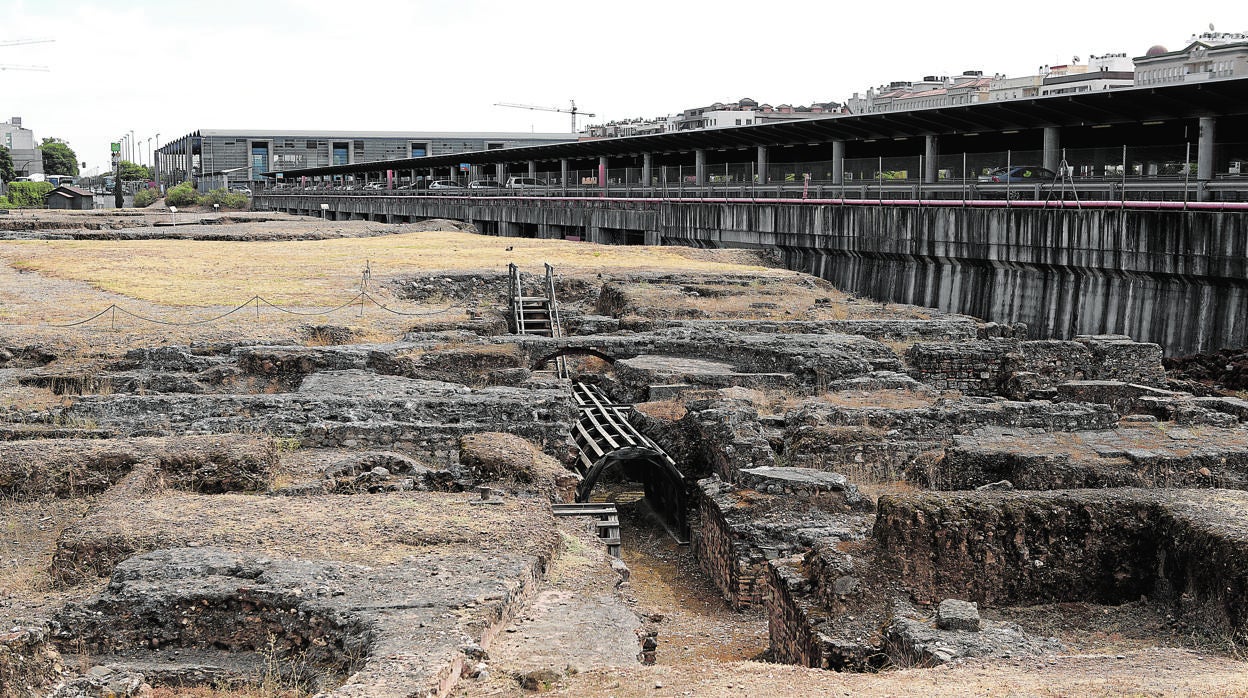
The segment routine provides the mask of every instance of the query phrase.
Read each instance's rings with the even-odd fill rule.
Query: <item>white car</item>
[[[437,180],[430,183],[428,189],[436,191],[452,191],[463,192],[467,189],[461,184],[452,180]]]

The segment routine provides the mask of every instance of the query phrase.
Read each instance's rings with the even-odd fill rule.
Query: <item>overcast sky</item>
[[[882,83],[973,70],[1017,76],[1036,73],[1037,67],[1110,52],[1138,56],[1157,43],[1174,50],[1212,23],[1220,31],[1248,31],[1248,5],[1241,0],[1105,2],[942,2],[899,0],[842,3],[829,0],[612,1],[376,0],[58,0],[0,0],[0,41],[51,37],[56,43],[0,48],[0,64],[47,65],[51,72],[0,71],[0,120],[19,115],[36,136],[65,138],[90,168],[106,163],[109,143],[132,129],[143,146],[159,132],[161,143],[198,128],[567,132],[568,115],[492,106],[497,102],[566,107],[570,98],[599,121],[664,114],[743,97],[773,104],[838,101]]]

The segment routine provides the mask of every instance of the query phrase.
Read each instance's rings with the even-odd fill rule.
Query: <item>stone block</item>
[[[936,617],[936,624],[939,629],[950,630],[978,631],[980,627],[980,618],[977,603],[954,599],[945,599],[939,604]]]

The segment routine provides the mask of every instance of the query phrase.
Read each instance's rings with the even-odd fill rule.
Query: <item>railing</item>
[[[996,201],[1008,206],[1013,201],[1054,201],[1086,202],[1129,201],[1191,202],[1201,201],[1248,202],[1248,177],[1232,177],[1203,181],[1189,178],[1159,178],[1121,181],[1109,179],[1075,179],[1066,181],[1019,183],[966,182],[929,184],[916,181],[857,182],[836,184],[821,181],[759,184],[711,183],[701,186],[682,186],[677,188],[611,184],[607,187],[555,186],[539,189],[479,189],[456,192],[417,190],[366,190],[284,187],[259,190],[257,196],[279,195],[354,197],[418,197],[486,200],[513,197],[533,198],[720,199],[790,199],[870,201],[890,201],[903,200]]]

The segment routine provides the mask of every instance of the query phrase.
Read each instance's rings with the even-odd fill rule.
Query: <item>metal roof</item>
[[[284,171],[284,176],[329,175],[447,166],[463,163],[483,165],[491,163],[656,153],[824,143],[836,140],[856,141],[919,136],[1008,131],[1041,128],[1136,123],[1148,121],[1248,114],[1248,77],[1185,84],[1129,88],[873,114],[817,118],[758,125],[591,140],[373,162]]]

